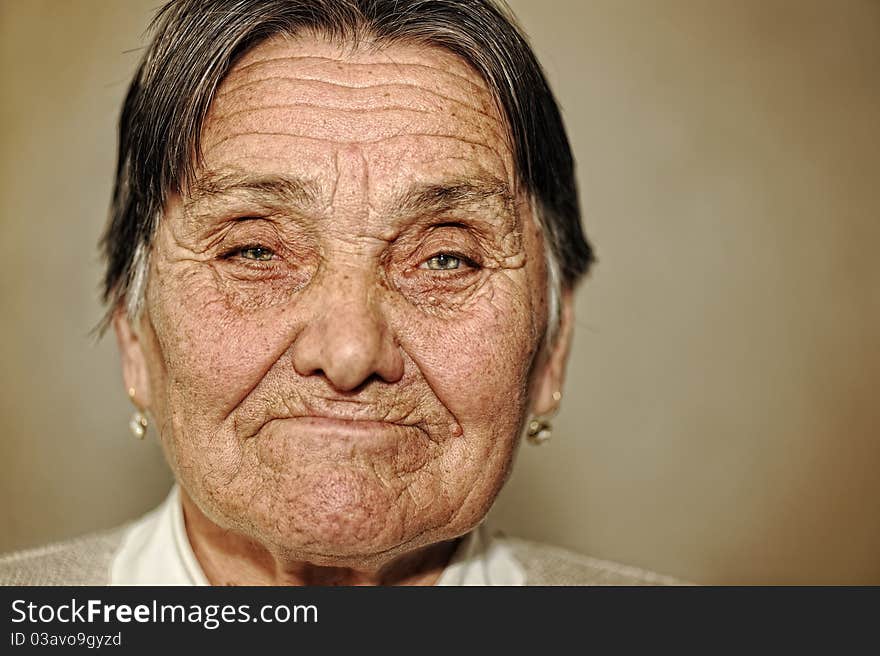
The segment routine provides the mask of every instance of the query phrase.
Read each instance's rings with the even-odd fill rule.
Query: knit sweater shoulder
[[[41,547],[11,553],[0,557],[0,585],[47,586],[71,585],[76,586],[109,585],[112,560],[122,541],[128,525]],[[674,585],[678,583],[675,579],[637,568],[586,556],[559,547],[512,537],[503,537],[526,574],[526,585],[535,586],[633,586]]]

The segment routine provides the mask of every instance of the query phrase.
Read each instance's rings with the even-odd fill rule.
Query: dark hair
[[[558,289],[573,287],[588,269],[594,255],[582,231],[572,155],[560,113],[537,60],[506,6],[491,0],[173,0],[162,7],[151,24],[154,35],[125,97],[119,125],[118,158],[110,221],[100,245],[107,264],[103,282],[103,298],[108,307],[103,327],[119,304],[127,299],[129,312],[135,315],[143,292],[150,247],[168,192],[183,190],[200,160],[200,130],[217,88],[239,55],[272,35],[311,32],[354,44],[367,36],[378,43],[413,42],[440,47],[465,59],[485,80],[508,122],[518,176],[533,202],[547,245],[551,295],[551,327],[558,314]]]

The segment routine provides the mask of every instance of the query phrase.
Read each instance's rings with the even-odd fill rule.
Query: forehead
[[[409,44],[341,46],[316,37],[303,38],[275,37],[256,46],[239,59],[219,87],[202,130],[203,167],[207,172],[287,175],[311,181],[329,195],[340,174],[340,166],[363,169],[359,177],[374,201],[418,181],[434,182],[446,178],[498,179],[514,190],[516,182],[507,127],[485,82],[464,60],[443,49]]]

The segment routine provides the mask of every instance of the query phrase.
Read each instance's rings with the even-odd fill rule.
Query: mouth
[[[268,421],[259,433],[267,432],[277,437],[308,441],[315,439],[324,441],[355,443],[365,446],[371,444],[376,446],[385,445],[390,441],[398,441],[415,433],[422,433],[422,430],[414,426],[384,421],[356,419],[331,416],[309,415],[297,417],[278,418]]]
[[[336,429],[348,431],[365,431],[387,430],[394,427],[401,428],[400,424],[385,421],[347,418],[341,417],[318,415],[310,415],[301,417],[289,418],[303,425],[317,428]]]

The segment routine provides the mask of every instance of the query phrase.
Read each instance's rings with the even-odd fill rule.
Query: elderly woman
[[[573,322],[572,291],[592,260],[581,229],[571,153],[557,106],[533,54],[506,11],[487,0],[179,0],[165,5],[123,108],[112,219],[105,236],[107,321],[116,331],[126,388],[137,411],[130,427],[139,437],[152,425],[178,483],[160,508],[119,530],[4,559],[1,579],[14,583],[225,584],[564,584],[663,582],[662,577],[490,533],[480,524],[509,474],[521,436],[543,441],[560,399]]]

